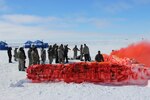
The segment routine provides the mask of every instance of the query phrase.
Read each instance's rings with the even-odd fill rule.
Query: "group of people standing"
[[[67,46],[69,45],[64,45],[62,44],[59,46],[56,44],[52,45],[49,45],[47,52],[48,56],[49,64],[53,64],[52,63],[55,59],[55,63],[68,63],[68,54],[69,50],[72,50]],[[41,52],[39,56],[38,50],[33,44],[32,47],[29,48],[27,53],[29,62],[29,63],[28,67],[29,66],[37,64],[45,64],[46,62],[46,50],[43,48],[41,48]],[[80,61],[91,61],[90,53],[89,48],[86,44],[80,46],[80,49],[77,48],[77,45],[74,45],[76,46],[72,49],[73,51],[73,59],[80,59]],[[20,49],[16,48],[15,47],[14,54],[14,60],[19,62],[18,67],[19,71],[24,71],[26,67],[25,68],[26,62],[26,58],[27,58],[23,47],[18,48]],[[95,60],[98,62],[104,61],[102,54],[101,55],[99,50],[98,53],[95,57]],[[12,48],[11,47],[8,49],[9,63],[13,62],[11,60],[12,56],[11,52]],[[78,55],[78,50],[80,53],[79,57]]]
[[[81,60],[82,62],[83,60],[83,56],[84,58],[84,60],[87,61],[91,61],[90,53],[89,48],[85,43],[83,48],[83,45],[80,46],[80,50],[76,47],[78,46],[76,44],[74,48],[73,47],[74,55],[74,59],[78,59],[77,58]],[[77,52],[80,51],[80,55],[81,56],[77,56]]]
[[[23,47],[20,47],[18,51],[18,48],[15,48],[14,53],[13,57],[14,55],[14,61],[18,61],[19,62],[18,67],[19,71],[25,71],[25,67],[26,69],[25,64],[26,55]],[[12,54],[11,50],[12,52],[12,47],[9,47],[7,51],[8,56],[9,60],[9,63],[12,63]]]
[[[59,47],[57,44],[52,45],[54,46],[50,45],[49,47],[47,53],[48,51],[48,54],[49,64],[53,64],[52,63],[55,58],[55,63],[68,63],[68,58],[69,60],[68,55],[69,50],[72,50],[67,46],[69,45],[65,45],[61,44]],[[88,46],[87,46],[85,43],[83,48],[83,45],[81,45],[80,50],[76,47],[78,46],[76,44],[75,47],[73,49],[73,55],[74,53],[73,58],[73,59],[77,59],[79,57],[80,60],[83,61],[83,57],[85,57],[85,61],[90,61],[90,54]],[[78,56],[78,51],[80,51],[80,56]],[[42,51],[41,54],[42,55]],[[42,60],[42,56],[41,57]]]

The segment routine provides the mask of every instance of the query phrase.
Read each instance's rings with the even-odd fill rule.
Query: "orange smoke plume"
[[[111,55],[115,55],[122,58],[126,57],[131,58],[136,60],[140,63],[144,64],[149,67],[150,67],[150,42],[146,41],[142,41],[142,42],[134,44],[132,44],[125,48],[119,49],[121,50],[112,51]]]

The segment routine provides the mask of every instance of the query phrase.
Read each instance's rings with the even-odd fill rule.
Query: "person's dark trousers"
[[[83,56],[85,57],[85,61],[88,61],[89,56],[90,55],[86,54]]]
[[[68,62],[68,55],[66,54],[65,53],[64,58],[66,61],[67,64]]]
[[[90,61],[90,57],[89,54],[85,54],[84,57],[85,57],[85,61]]]
[[[56,58],[55,63],[59,63],[58,58],[58,56],[56,56]]]
[[[12,56],[9,56],[9,63],[12,63]]]

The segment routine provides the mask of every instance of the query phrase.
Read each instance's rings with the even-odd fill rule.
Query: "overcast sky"
[[[150,0],[0,0],[0,41],[17,41],[36,40],[36,39],[48,41],[56,41],[77,40],[75,41],[82,40],[102,40],[125,39],[135,39],[133,38],[139,39],[143,38],[150,39]]]

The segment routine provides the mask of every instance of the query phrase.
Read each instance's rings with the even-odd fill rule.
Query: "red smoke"
[[[135,59],[136,60],[140,63],[144,64],[149,67],[150,67],[150,42],[144,41],[142,41],[142,42],[130,45],[128,47],[120,49],[120,50],[113,51],[111,54],[111,55],[115,55],[122,58],[126,57]]]

